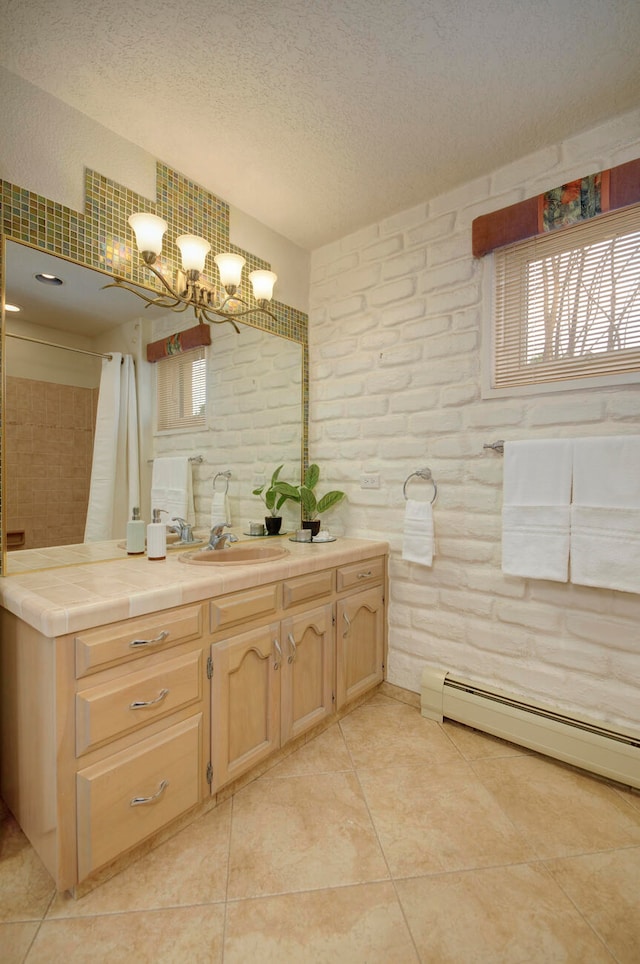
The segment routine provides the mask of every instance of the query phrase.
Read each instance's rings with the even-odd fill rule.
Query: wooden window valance
[[[537,196],[474,219],[472,226],[472,250],[474,256],[480,258],[497,248],[586,220],[596,215],[640,202],[640,158],[607,170],[567,183]]]
[[[194,327],[178,332],[147,345],[147,361],[152,363],[179,354],[191,351],[198,347],[211,345],[211,332],[208,324],[201,323]]]

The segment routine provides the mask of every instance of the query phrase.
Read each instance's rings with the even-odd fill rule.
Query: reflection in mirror
[[[265,509],[252,492],[280,464],[285,463],[284,476],[299,480],[302,448],[302,348],[298,343],[240,324],[240,336],[227,325],[213,326],[211,347],[207,349],[207,419],[202,431],[155,432],[155,366],[146,362],[145,344],[194,325],[194,318],[141,309],[139,301],[123,290],[102,288],[112,277],[13,241],[5,241],[6,301],[20,306],[20,313],[6,313],[5,398],[4,523],[7,541],[6,573],[127,555],[119,545],[125,533],[113,533],[113,540],[83,546],[93,451],[96,411],[103,353],[119,352],[133,356],[137,383],[142,517],[149,521],[152,458],[163,456],[202,457],[192,463],[196,528],[208,532],[215,474],[230,470],[228,497],[234,531],[241,535],[252,518],[262,521]],[[63,285],[37,283],[36,274],[51,274],[63,280]],[[63,554],[50,548],[73,545]]]

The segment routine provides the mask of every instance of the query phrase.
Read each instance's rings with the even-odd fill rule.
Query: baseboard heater
[[[453,677],[448,672],[427,667],[422,673],[421,710],[422,716],[442,722],[444,718],[453,720],[632,787],[640,788],[640,736],[609,729],[600,724],[564,714],[553,709]]]

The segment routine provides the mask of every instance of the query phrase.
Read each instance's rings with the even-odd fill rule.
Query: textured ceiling
[[[294,242],[311,249],[640,105],[640,2],[636,0],[181,0],[114,0],[98,5],[79,0],[0,0],[0,63],[191,177]]]

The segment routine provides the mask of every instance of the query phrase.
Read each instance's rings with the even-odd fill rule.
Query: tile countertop
[[[388,552],[388,542],[339,537],[334,543],[295,544],[282,536],[287,553],[284,557],[270,562],[228,566],[198,566],[181,563],[177,551],[161,561],[150,561],[145,557],[127,558],[46,569],[0,577],[0,605],[46,636],[54,637],[194,602],[286,578],[358,561]]]

